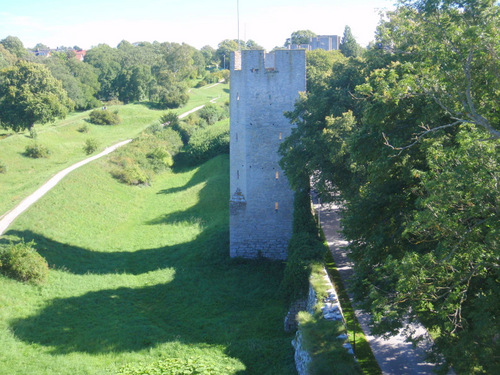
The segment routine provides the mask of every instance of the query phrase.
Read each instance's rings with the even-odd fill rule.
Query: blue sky
[[[84,0],[0,0],[0,40],[9,35],[18,36],[27,48],[40,42],[52,47],[77,45],[85,49],[104,43],[114,47],[122,40],[135,41],[184,42],[198,48],[208,44],[215,48],[223,39],[236,39],[238,34],[237,21],[237,0]],[[349,25],[359,43],[366,46],[372,39],[379,19],[378,10],[392,9],[395,0],[239,0],[240,39],[253,39],[267,49],[282,45],[292,31],[309,29],[319,34],[334,34],[342,36],[345,25]]]

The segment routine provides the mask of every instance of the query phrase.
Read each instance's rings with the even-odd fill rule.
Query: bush
[[[327,248],[320,240],[316,224],[312,212],[309,195],[307,191],[300,191],[295,193],[294,200],[293,234],[288,246],[288,257],[280,289],[287,301],[292,302],[297,299],[305,297],[309,286],[309,278],[311,273],[312,265],[316,263],[322,263],[326,254]]]
[[[200,118],[204,119],[209,124],[207,125],[212,125],[221,120],[227,117],[227,111],[223,108],[220,106],[211,103],[206,105],[201,109],[200,109],[198,113]]]
[[[148,128],[137,138],[132,142],[116,151],[110,159],[114,167],[111,173],[116,178],[125,183],[133,185],[142,184],[149,184],[155,174],[167,169],[173,165],[173,156],[180,150],[183,145],[182,141],[178,133],[169,127],[163,127],[158,124],[154,124]]]
[[[89,116],[89,121],[94,124],[101,125],[115,125],[120,123],[122,118],[118,115],[118,111],[109,111],[104,109],[98,110],[96,109],[91,112]]]
[[[30,137],[34,140],[36,140],[38,138],[38,134],[35,128],[32,127],[30,130]]]
[[[48,265],[46,261],[34,248],[35,244],[33,241],[26,243],[22,240],[16,244],[10,243],[0,254],[0,268],[4,274],[17,280],[39,284],[40,284],[46,281],[48,277]]]
[[[326,251],[324,244],[319,241],[318,236],[305,232],[300,232],[292,235],[288,248],[288,257],[282,282],[280,288],[286,299],[291,302],[306,296],[309,285],[309,278],[313,264],[323,262]]]
[[[37,143],[33,143],[35,144],[28,145],[25,150],[24,155],[28,157],[35,158],[47,158],[50,154],[50,152],[47,147]]]
[[[112,176],[120,181],[129,185],[134,185],[149,184],[151,179],[147,172],[143,170],[140,166],[134,159],[122,157],[113,159],[113,162],[119,166],[111,172]]]
[[[187,374],[210,375],[226,375],[238,373],[242,368],[235,360],[217,360],[206,358],[190,357],[185,359],[179,358],[167,358],[148,364],[135,363],[126,365],[120,368],[117,373],[119,375],[180,375]]]
[[[172,111],[168,111],[168,112],[161,116],[160,121],[163,125],[167,126],[174,127],[179,125],[179,119],[178,115],[174,112]]]
[[[161,171],[171,167],[173,164],[173,159],[170,153],[164,148],[160,147],[157,147],[150,152],[146,156],[149,161],[153,171],[157,173]]]
[[[85,141],[85,145],[83,147],[84,152],[88,155],[89,155],[93,153],[98,149],[99,145],[99,143],[97,139],[95,138],[89,138]]]
[[[225,121],[198,131],[191,136],[184,155],[184,161],[190,165],[198,165],[218,155],[229,153],[229,121]]]
[[[88,133],[90,130],[89,126],[86,124],[83,125],[76,130],[82,133]]]
[[[1,161],[0,162],[0,173],[5,173],[7,172],[7,168],[6,164]]]

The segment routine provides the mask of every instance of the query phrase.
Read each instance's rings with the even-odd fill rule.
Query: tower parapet
[[[306,88],[305,51],[297,50],[280,50],[269,53],[258,50],[248,50],[233,53],[231,60],[230,127],[230,257],[256,258],[260,256],[275,259],[286,259],[286,249],[292,233],[293,209],[293,193],[285,176],[279,165],[278,149],[281,143],[291,132],[292,127],[288,119],[284,117],[284,112],[293,110],[295,101]]]

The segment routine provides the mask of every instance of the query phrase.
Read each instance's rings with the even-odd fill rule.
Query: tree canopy
[[[73,103],[67,96],[66,92],[63,88],[61,82],[55,79],[47,68],[42,65],[28,62],[20,61],[15,65],[4,69],[0,71],[0,123],[3,127],[12,129],[16,131],[30,128],[36,123],[42,124],[53,121],[57,118],[63,118],[73,107]]]
[[[318,36],[317,35],[317,34],[310,30],[299,30],[292,32],[290,42],[291,40],[291,44],[307,44],[310,42],[310,38]]]
[[[497,239],[500,228],[498,185],[500,174],[500,157],[498,151],[500,76],[499,6],[491,0],[401,0],[396,10],[386,14],[377,31],[376,42],[362,58],[336,58],[332,61],[314,51],[308,53],[308,92],[302,96],[288,116],[296,127],[282,145],[282,165],[295,189],[308,189],[310,177],[323,202],[336,200],[343,206],[343,233],[349,241],[349,252],[355,266],[354,294],[363,307],[372,312],[375,331],[391,335],[410,321],[418,320],[435,334],[435,348],[458,373],[500,373],[500,349],[498,313],[500,309],[500,247]]]
[[[350,27],[345,25],[343,36],[341,42],[339,46],[340,51],[347,57],[356,57],[360,56],[361,52],[361,47],[357,42],[353,35]]]

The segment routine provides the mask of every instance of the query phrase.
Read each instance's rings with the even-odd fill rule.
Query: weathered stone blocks
[[[291,132],[292,125],[284,116],[284,112],[292,110],[300,92],[306,90],[305,59],[305,51],[277,51],[270,53],[251,50],[233,53],[231,61],[230,130],[230,257],[286,259],[286,249],[292,233],[293,207],[293,193],[285,176],[279,165],[280,158],[278,151],[280,144]]]

